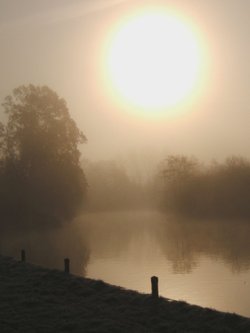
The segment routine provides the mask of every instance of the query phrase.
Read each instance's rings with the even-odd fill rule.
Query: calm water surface
[[[250,317],[250,246],[249,242],[250,228],[246,222],[196,221],[186,221],[168,218],[164,215],[153,212],[132,212],[128,213],[114,213],[90,214],[81,218],[85,231],[88,235],[88,245],[90,253],[89,261],[86,268],[87,277],[102,279],[107,282],[143,292],[150,293],[150,278],[153,274],[159,277],[159,290],[161,295],[168,298],[179,300],[184,300],[190,303],[225,311],[234,312]]]
[[[126,212],[92,213],[84,214],[69,226],[56,230],[18,233],[11,231],[5,235],[0,235],[0,253],[20,257],[20,249],[25,248],[27,253],[27,261],[39,264],[47,267],[63,269],[63,259],[67,257],[71,258],[71,271],[76,274],[103,280],[109,283],[143,292],[150,293],[150,277],[154,275],[159,276],[159,287],[160,295],[174,300],[184,300],[190,303],[225,311],[233,312],[250,317],[250,223],[246,221],[201,221],[185,220],[167,216],[156,212]]]

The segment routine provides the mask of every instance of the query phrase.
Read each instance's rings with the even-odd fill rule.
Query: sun
[[[149,10],[135,15],[117,28],[110,41],[107,53],[106,62],[106,66],[110,85],[115,92],[123,102],[131,105],[129,106],[140,108],[146,110],[154,110],[174,107],[187,99],[198,84],[201,67],[202,57],[199,42],[192,28],[186,22],[175,15],[163,11],[153,10]]]

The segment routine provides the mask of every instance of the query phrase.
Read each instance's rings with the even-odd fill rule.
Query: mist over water
[[[148,293],[150,292],[150,276],[158,275],[160,283],[160,294],[165,297],[184,300],[191,303],[214,308],[224,311],[236,312],[244,315],[249,316],[249,301],[248,296],[249,292],[250,264],[250,256],[248,236],[250,229],[246,221],[239,220],[229,223],[219,220],[209,220],[205,221],[179,218],[154,211],[143,211],[111,212],[93,213],[82,216],[78,221],[84,224],[89,243],[90,257],[86,272],[87,276],[94,278],[103,279],[107,282]]]
[[[107,282],[143,292],[150,293],[150,279],[151,275],[158,275],[160,282],[160,294],[165,297],[184,300],[194,304],[211,307],[224,311],[236,312],[248,316],[250,305],[248,296],[250,291],[249,281],[250,277],[250,252],[249,237],[250,227],[247,221],[239,220],[233,221],[209,220],[197,220],[177,217],[150,210],[134,210],[130,211],[113,211],[84,213],[71,224],[62,228],[46,231],[19,233],[12,232],[1,237],[1,253],[19,258],[21,248],[25,248],[27,255],[27,261],[48,267],[63,270],[63,261],[66,257],[70,258],[71,268],[72,273],[98,279],[102,279]]]
[[[66,225],[66,226],[50,228],[41,228],[37,230],[20,230],[10,229],[1,233],[0,240],[0,251],[2,255],[12,256],[20,260],[21,256],[21,249],[24,249],[26,253],[26,258],[27,262],[36,264],[53,269],[64,270],[64,258],[71,258],[71,272],[78,275],[85,275],[85,271],[89,258],[89,251],[86,245],[86,235],[81,225],[81,229],[77,224]]]

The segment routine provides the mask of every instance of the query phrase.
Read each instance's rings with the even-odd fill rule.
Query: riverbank
[[[30,333],[44,333],[79,332],[92,333],[128,332],[132,333],[161,332],[203,332],[222,332],[226,333],[235,332],[250,333],[250,319],[233,314],[224,313],[213,310],[190,305],[184,302],[172,301],[165,298],[160,298],[156,301],[149,295],[143,294],[107,284],[102,281],[88,279],[75,276],[56,270],[50,270],[26,263],[19,262],[13,259],[0,256],[0,333],[7,333],[21,332]]]

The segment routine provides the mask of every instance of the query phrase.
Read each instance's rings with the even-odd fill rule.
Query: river
[[[47,233],[43,232],[34,232],[24,235],[8,236],[1,240],[1,254],[18,256],[21,248],[26,248],[28,261],[51,267],[63,268],[63,258],[70,257],[71,261],[71,271],[76,274],[80,274],[90,278],[101,279],[106,282],[142,292],[150,293],[150,277],[156,275],[159,279],[159,295],[172,299],[185,301],[189,303],[217,309],[223,311],[233,312],[250,317],[250,223],[246,221],[219,221],[186,220],[151,211],[132,211],[130,212],[104,212],[82,214],[73,224],[62,229]]]

